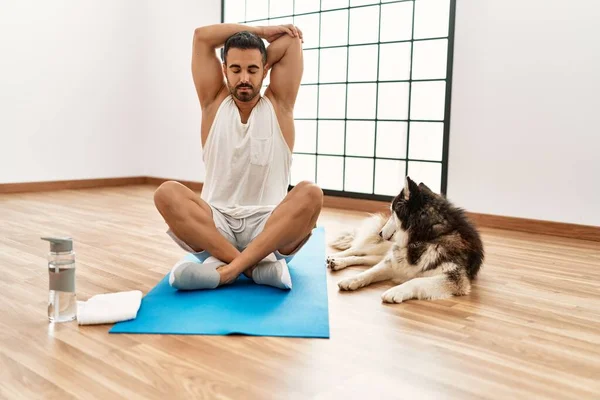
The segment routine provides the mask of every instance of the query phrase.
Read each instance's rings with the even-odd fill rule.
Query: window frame
[[[315,156],[315,172],[314,181],[317,182],[318,170],[318,156],[333,156],[343,158],[343,179],[345,180],[346,158],[373,159],[373,168],[372,193],[355,192],[343,190],[323,189],[324,194],[330,196],[383,201],[390,201],[395,196],[375,194],[376,178],[376,160],[391,160],[405,162],[404,176],[408,175],[409,162],[423,162],[441,164],[440,193],[445,196],[447,192],[450,124],[451,114],[452,82],[455,24],[456,0],[449,0],[448,21],[448,36],[414,39],[416,2],[420,0],[399,0],[388,2],[379,2],[365,5],[351,6],[351,0],[346,7],[322,10],[322,4],[319,0],[319,11],[295,14],[295,1],[301,0],[293,0],[293,14],[280,16],[272,18],[268,15],[264,18],[253,20],[236,21],[237,23],[248,24],[259,22],[267,22],[274,19],[291,18],[315,14],[319,14],[319,27],[321,31],[321,13],[326,12],[348,10],[348,39],[346,44],[334,46],[320,46],[321,39],[319,34],[319,45],[315,47],[308,47],[303,50],[317,50],[320,61],[321,49],[336,48],[347,48],[347,62],[346,81],[334,83],[321,83],[318,78],[316,83],[302,83],[302,86],[317,86],[317,114],[315,118],[294,118],[295,121],[299,120],[316,121],[316,142],[318,143],[319,134],[318,129],[319,121],[335,120],[344,122],[344,155],[319,153],[315,144],[315,153],[294,151],[293,154]],[[413,2],[412,13],[411,39],[381,42],[381,29],[379,29],[377,42],[370,43],[350,44],[350,17],[352,9],[391,4]],[[446,74],[444,79],[412,79],[414,58],[414,42],[447,39]],[[445,82],[444,117],[440,120],[419,120],[411,119],[412,83],[417,82],[441,82]],[[410,158],[410,128],[411,122],[432,122],[443,123],[442,153],[441,160],[422,160]],[[380,45],[390,43],[411,43],[410,56],[410,74],[409,79],[397,80],[379,80],[379,63],[381,58]],[[404,119],[378,119],[377,114],[379,86],[382,83],[408,83],[408,117]],[[406,153],[404,158],[377,157],[376,151],[377,145],[377,126],[379,121],[403,122],[407,124],[406,143]],[[348,58],[350,47],[372,45],[378,46],[377,77],[375,81],[354,82],[348,80],[349,62]],[[376,83],[376,96],[375,115],[373,119],[354,119],[347,116],[348,101],[347,97],[349,84]],[[375,126],[374,136],[374,156],[352,156],[346,155],[347,121],[373,121]],[[319,86],[330,84],[344,84],[346,88],[346,118],[318,118]],[[225,22],[225,0],[221,0],[221,23]],[[275,0],[266,0],[270,10],[270,2]],[[381,24],[381,10],[378,17]],[[289,190],[295,186],[290,184]],[[244,0],[246,8],[248,1]],[[346,186],[343,180],[342,187]]]

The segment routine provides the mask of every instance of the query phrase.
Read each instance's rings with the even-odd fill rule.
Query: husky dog
[[[484,258],[484,249],[478,231],[467,219],[461,209],[455,207],[443,197],[433,192],[423,183],[418,185],[407,176],[404,187],[391,203],[391,216],[375,215],[367,219],[362,226],[353,233],[345,233],[329,244],[342,252],[328,256],[327,263],[332,270],[339,270],[351,265],[367,265],[372,267],[354,277],[340,281],[338,285],[341,290],[355,290],[375,282],[390,280],[398,284],[382,294],[382,302],[397,303],[411,299],[440,299],[469,294],[472,280],[476,277]]]

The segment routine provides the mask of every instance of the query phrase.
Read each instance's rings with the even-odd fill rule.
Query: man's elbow
[[[293,55],[302,53],[303,49],[302,44],[302,40],[298,37],[292,37],[288,35],[286,39],[285,54],[291,54]]]
[[[285,49],[286,47],[285,53],[288,54],[292,54],[301,53],[303,49],[302,44],[302,40],[298,36],[294,37],[287,35]]]
[[[206,36],[206,27],[199,27],[194,30],[193,40],[196,42],[200,41],[205,40]]]
[[[295,36],[293,37],[289,35],[285,34],[287,35],[283,35],[282,38],[285,38],[286,44],[289,46],[294,46],[301,47],[302,45],[302,40],[299,36]]]
[[[215,31],[214,26],[212,25],[207,25],[209,26],[204,26],[195,28],[194,33],[194,37],[193,35],[194,42],[202,42],[209,43],[213,41],[214,41]]]
[[[278,61],[286,55],[285,54],[302,52],[302,48],[301,39],[298,37],[292,37],[286,34],[281,36],[272,42],[267,48],[267,52],[273,60],[270,61],[270,65]]]

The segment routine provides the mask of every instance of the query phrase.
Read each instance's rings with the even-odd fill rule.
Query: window
[[[389,1],[357,0],[223,0],[223,21],[253,25],[274,25],[292,23],[298,26],[304,33],[304,73],[295,109],[296,142],[293,160],[291,185],[303,180],[315,181],[329,195],[388,200],[399,192],[406,174],[439,193],[446,193],[453,36],[455,0],[411,0]]]

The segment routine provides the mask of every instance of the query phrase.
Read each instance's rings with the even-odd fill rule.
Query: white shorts
[[[223,213],[211,205],[208,205],[211,207],[214,224],[219,232],[224,237],[235,247],[241,252],[247,247],[249,243],[257,237],[262,232],[267,221],[274,209],[258,211],[244,218],[236,218]],[[169,229],[167,233],[182,249],[195,255],[198,260],[202,262],[211,255],[208,251],[195,252],[189,245],[180,239]],[[293,252],[288,255],[284,255],[277,251],[273,252],[278,259],[285,259],[288,264],[308,240],[312,234],[309,234]]]

